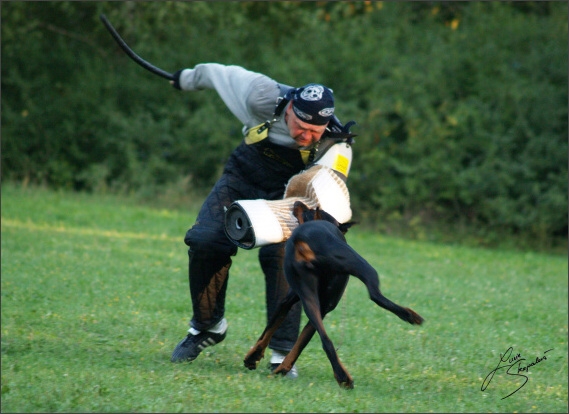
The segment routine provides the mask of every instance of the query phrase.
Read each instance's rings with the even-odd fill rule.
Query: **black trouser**
[[[186,233],[185,242],[189,247],[189,282],[192,301],[193,315],[190,323],[193,328],[202,331],[209,329],[219,322],[225,315],[225,302],[231,259],[237,252],[237,246],[226,237],[224,229],[225,207],[238,200],[253,199],[277,200],[282,198],[288,180],[304,168],[299,152],[262,141],[254,145],[247,145],[243,143],[233,151],[222,175],[204,202],[193,227]],[[283,271],[284,243],[260,247],[259,252],[259,260],[265,276],[266,290],[267,319],[270,319],[280,301],[287,294],[288,286]],[[297,304],[271,340],[270,348],[285,351],[290,350],[297,339],[300,321],[301,307]]]

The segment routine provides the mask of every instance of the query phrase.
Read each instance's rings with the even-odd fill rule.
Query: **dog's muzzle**
[[[262,199],[252,200],[239,200],[232,203],[227,209],[225,215],[225,232],[228,238],[239,247],[249,249],[275,243],[279,243],[287,240],[298,225],[298,221],[293,214],[293,206],[296,201],[301,201],[311,209],[319,208],[330,214],[340,223],[344,223],[350,220],[352,214],[350,206],[349,193],[345,182],[330,168],[321,165],[317,165],[305,171],[292,177],[287,185],[283,199],[270,201]]]

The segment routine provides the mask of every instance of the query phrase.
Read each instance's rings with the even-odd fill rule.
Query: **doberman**
[[[273,334],[285,318],[292,306],[300,300],[309,320],[292,349],[283,361],[272,373],[284,375],[289,372],[303,350],[318,330],[324,350],[331,363],[336,381],[343,388],[352,389],[354,381],[339,359],[332,342],[326,333],[322,319],[337,306],[346,288],[350,274],[361,280],[367,287],[371,300],[381,307],[392,312],[404,321],[418,325],[423,324],[423,318],[413,310],[399,306],[383,296],[380,291],[378,274],[372,266],[347,244],[344,234],[355,223],[351,222],[340,224],[329,214],[320,209],[310,210],[302,202],[298,201],[294,205],[293,212],[300,224],[292,233],[285,246],[284,270],[290,289],[258,340],[244,358],[244,365],[251,370],[256,369]]]

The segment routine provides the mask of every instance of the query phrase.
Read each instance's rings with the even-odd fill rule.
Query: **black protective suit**
[[[267,139],[248,146],[243,142],[232,153],[221,177],[217,182],[205,201],[194,225],[186,234],[185,242],[189,247],[189,257],[190,289],[194,314],[191,323],[192,327],[203,332],[216,324],[224,317],[225,301],[231,258],[237,251],[236,245],[227,238],[224,231],[225,207],[238,200],[251,199],[279,200],[283,197],[286,184],[291,177],[306,168],[299,151],[272,144]],[[284,255],[284,243],[260,247],[259,258],[266,282],[267,317],[270,319],[280,301],[287,294],[288,286],[282,269],[282,262]],[[298,302],[271,340],[270,348],[288,352],[296,342],[300,322],[301,308]]]

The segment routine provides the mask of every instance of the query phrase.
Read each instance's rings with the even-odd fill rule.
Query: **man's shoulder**
[[[250,86],[250,90],[247,97],[247,105],[251,113],[258,117],[261,121],[269,119],[273,115],[278,99],[282,94],[280,85],[274,80],[267,76],[260,76],[253,81]]]

